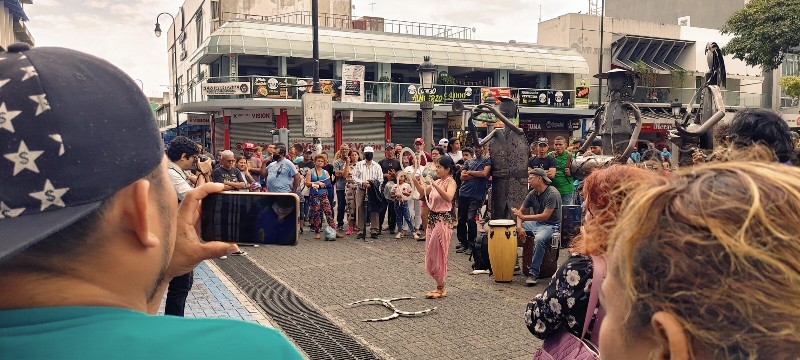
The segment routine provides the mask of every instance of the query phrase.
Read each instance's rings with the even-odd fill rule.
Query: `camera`
[[[210,158],[207,155],[203,154],[199,154],[195,157],[197,158],[199,162],[204,162],[208,160]]]

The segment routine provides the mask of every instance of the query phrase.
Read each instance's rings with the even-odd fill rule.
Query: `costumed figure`
[[[492,161],[492,188],[491,219],[510,219],[512,215],[511,208],[517,206],[523,202],[527,194],[527,175],[528,144],[525,132],[508,119],[515,117],[517,112],[517,107],[512,98],[500,96],[500,106],[495,106],[496,100],[492,97],[487,98],[483,104],[468,108],[459,101],[455,101],[452,106],[454,113],[460,114],[465,110],[471,111],[471,115],[468,121],[469,130],[473,137],[473,142],[488,147]],[[503,123],[504,127],[492,130],[486,137],[478,142],[473,120],[488,121],[475,118],[481,114],[492,114],[495,118]]]
[[[725,107],[720,87],[726,86],[726,71],[722,51],[716,43],[712,42],[707,44],[705,51],[709,70],[705,75],[706,81],[704,85],[698,89],[687,107],[681,120],[676,122],[675,127],[669,134],[669,140],[679,146],[680,150],[678,157],[680,165],[693,165],[692,156],[694,152],[713,149],[712,132],[713,127],[725,117]],[[700,96],[700,111],[692,116],[691,109],[698,96]]]
[[[642,125],[642,117],[641,112],[635,104],[624,99],[629,99],[635,90],[635,78],[631,72],[621,69],[616,69],[594,76],[601,81],[606,78],[610,97],[608,102],[599,107],[595,113],[594,122],[594,129],[590,134],[584,144],[577,152],[581,155],[599,135],[602,140],[603,155],[593,154],[588,156],[578,155],[572,163],[571,173],[574,178],[582,180],[594,169],[613,163],[625,163],[632,152],[640,134]],[[636,121],[636,127],[631,130],[629,112],[633,114]]]

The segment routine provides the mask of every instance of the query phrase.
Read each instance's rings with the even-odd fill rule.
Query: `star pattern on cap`
[[[27,147],[24,141],[21,141],[17,153],[13,153],[5,154],[4,157],[14,163],[13,177],[15,176],[24,169],[26,169],[39,174],[39,170],[35,162],[36,159],[44,153],[44,151],[30,151]]]
[[[13,209],[7,206],[4,202],[0,202],[0,219],[12,218],[16,217],[22,213],[25,209],[26,208],[19,208]]]
[[[23,111],[9,111],[4,102],[0,104],[0,129],[4,129],[12,133],[16,132],[15,131],[11,121]]]
[[[65,187],[66,188],[55,189],[51,183],[49,179],[47,179],[45,184],[43,190],[39,192],[35,192],[28,194],[32,197],[41,201],[41,206],[40,211],[43,211],[49,207],[54,205],[62,207],[66,207],[66,206],[61,197],[70,189]]]
[[[4,80],[0,80],[0,88],[1,88],[7,83],[11,80],[10,79],[6,79]]]
[[[24,81],[34,76],[38,76],[38,74],[34,66],[26,66],[28,67],[23,67],[19,69],[22,70],[26,73],[25,74],[21,80],[22,81]]]
[[[50,134],[49,137],[60,144],[59,154],[57,155],[61,156],[65,153],[65,149],[64,146],[63,141],[60,134]]]
[[[36,115],[37,116],[44,112],[51,109],[49,103],[46,98],[46,94],[39,94],[41,95],[37,95],[29,96],[29,98],[38,104],[36,112],[35,116]]]

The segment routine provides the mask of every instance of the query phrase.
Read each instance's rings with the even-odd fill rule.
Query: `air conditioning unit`
[[[679,17],[678,20],[678,25],[681,26],[691,26],[690,16],[685,16],[683,17]]]

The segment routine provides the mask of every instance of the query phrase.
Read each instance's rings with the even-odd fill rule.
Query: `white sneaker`
[[[525,281],[526,285],[531,286],[536,285],[538,282],[538,280],[531,276],[528,276]]]
[[[227,256],[222,256],[220,257],[218,258],[220,259],[227,259]]]
[[[489,274],[490,274],[490,271],[488,270],[474,270],[469,274],[472,275]]]

